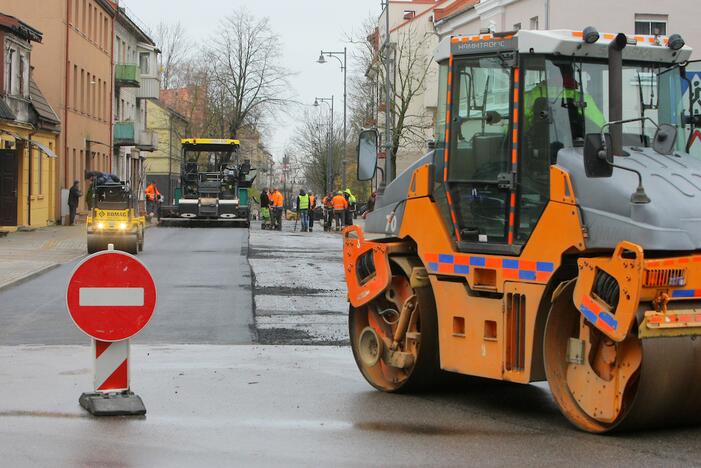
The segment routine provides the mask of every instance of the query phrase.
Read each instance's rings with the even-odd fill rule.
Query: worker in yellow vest
[[[297,212],[301,221],[301,232],[309,232],[309,218],[310,196],[302,189],[299,194],[297,201]]]

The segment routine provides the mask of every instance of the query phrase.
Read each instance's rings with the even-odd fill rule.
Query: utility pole
[[[288,203],[287,185],[287,181],[289,173],[289,158],[286,153],[283,158],[283,189],[284,199],[283,206],[287,205]]]
[[[384,52],[385,84],[386,103],[385,108],[385,168],[383,180],[378,190],[379,194],[383,194],[387,184],[394,179],[394,168],[392,162],[393,145],[391,116],[392,94],[392,86],[390,78],[390,73],[391,69],[390,64],[391,56],[390,58],[391,43],[390,39],[389,0],[383,0],[382,4],[385,16],[385,40],[380,52]]]

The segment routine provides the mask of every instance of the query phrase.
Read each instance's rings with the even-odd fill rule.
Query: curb
[[[56,263],[39,269],[32,272],[24,276],[17,279],[4,284],[0,284],[0,292],[11,287],[17,286],[52,270],[58,268],[62,264]]]

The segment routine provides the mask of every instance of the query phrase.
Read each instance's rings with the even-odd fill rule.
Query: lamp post
[[[343,93],[344,109],[343,138],[342,172],[342,188],[347,188],[346,183],[346,167],[347,145],[347,49],[345,46],[342,52],[326,51],[322,50],[316,63],[323,64],[327,63],[324,57],[335,57],[341,64],[341,69],[343,72],[343,83],[344,89]],[[341,55],[343,59],[341,62]]]
[[[333,190],[333,160],[332,137],[334,129],[333,123],[334,115],[334,97],[332,94],[331,98],[315,98],[314,106],[318,108],[321,102],[326,103],[328,106],[330,101],[330,126],[328,136],[328,146],[326,178],[326,190],[329,195]]]
[[[383,194],[387,184],[394,179],[394,168],[392,162],[392,154],[393,146],[391,113],[392,84],[390,78],[390,44],[391,46],[390,35],[389,6],[389,0],[382,0],[381,4],[385,15],[385,41],[381,48],[385,55],[384,59],[386,104],[385,109],[385,165],[384,176],[378,190],[378,194]]]

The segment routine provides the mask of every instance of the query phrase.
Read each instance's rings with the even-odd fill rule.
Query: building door
[[[16,150],[0,150],[0,225],[7,226],[17,226],[18,189],[18,159]]]

